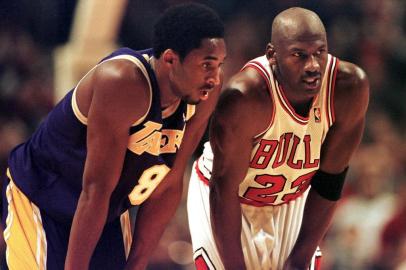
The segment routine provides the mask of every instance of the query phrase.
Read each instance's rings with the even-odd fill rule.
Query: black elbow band
[[[318,170],[311,180],[311,185],[314,190],[322,197],[328,200],[332,201],[336,201],[340,199],[342,191],[344,185],[344,181],[348,170],[348,166],[344,171],[338,174],[332,174],[328,173]]]

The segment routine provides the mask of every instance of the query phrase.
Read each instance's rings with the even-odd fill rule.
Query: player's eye
[[[316,53],[317,56],[319,56],[327,53],[327,49],[324,47],[323,47],[319,49]]]
[[[295,57],[304,57],[304,54],[300,52],[294,52],[292,55]]]
[[[203,69],[207,70],[210,69],[212,65],[209,63],[207,62],[202,64]]]

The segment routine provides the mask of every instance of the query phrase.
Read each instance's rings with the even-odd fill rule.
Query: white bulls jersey
[[[329,54],[326,70],[322,82],[320,93],[313,100],[308,117],[302,117],[296,113],[285,96],[282,88],[274,76],[266,56],[259,57],[247,63],[243,69],[249,67],[255,68],[266,80],[273,100],[273,112],[272,120],[267,130],[256,137],[262,137],[252,150],[250,165],[246,176],[240,185],[239,194],[243,203],[258,205],[276,205],[285,203],[298,197],[309,187],[310,180],[319,167],[321,146],[334,119],[333,100],[334,82],[337,63],[337,59]]]
[[[334,121],[333,96],[338,60],[329,54],[328,60],[321,87],[320,93],[313,100],[308,117],[303,117],[296,114],[284,95],[283,90],[275,78],[266,56],[259,57],[247,63],[243,68],[254,68],[260,73],[267,83],[273,103],[273,114],[271,122],[266,130],[257,136],[257,143],[253,146],[249,168],[245,177],[239,187],[239,194],[242,212],[242,226],[241,239],[246,267],[250,270],[278,270],[282,268],[295,243],[301,227],[303,212],[311,178],[319,168],[321,147],[328,131]],[[196,161],[191,176],[188,195],[188,216],[196,266],[198,270],[203,269],[218,270],[224,269],[213,238],[210,217],[209,189],[208,184],[211,174],[213,155],[210,144],[206,143],[203,155]],[[317,269],[319,252],[315,252],[310,269]]]
[[[285,96],[282,88],[274,76],[266,56],[259,57],[248,62],[242,70],[249,67],[254,68],[261,74],[268,84],[268,88],[273,101],[273,113],[271,122],[266,130],[256,136],[259,140],[252,149],[250,165],[247,173],[239,188],[239,195],[242,203],[256,206],[275,205],[286,203],[300,196],[309,186],[311,178],[319,168],[321,147],[328,131],[334,120],[333,98],[336,70],[337,72],[338,58],[329,55],[319,95],[314,98],[308,117],[302,117],[296,113]],[[206,143],[204,152],[198,163],[199,169],[205,179],[210,180],[213,155],[210,146]]]

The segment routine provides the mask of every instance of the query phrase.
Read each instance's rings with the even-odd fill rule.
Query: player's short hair
[[[202,39],[209,38],[224,38],[224,26],[217,13],[210,8],[201,4],[192,3],[173,6],[167,9],[154,26],[153,43],[154,56],[158,59],[166,49],[171,49],[178,53],[182,61],[190,51],[199,47],[200,47]]]

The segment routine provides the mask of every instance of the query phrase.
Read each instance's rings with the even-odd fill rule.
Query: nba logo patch
[[[317,123],[321,122],[321,115],[320,108],[314,108],[314,112],[315,122],[317,122]]]

